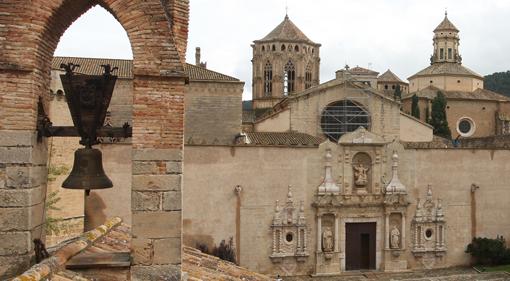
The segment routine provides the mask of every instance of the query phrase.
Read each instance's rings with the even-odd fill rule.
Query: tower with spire
[[[252,69],[252,89],[253,109],[257,109],[270,108],[287,96],[319,84],[319,67],[320,63],[319,50],[321,45],[312,41],[292,22],[286,13],[283,21],[262,39],[254,41],[252,45],[253,52]]]
[[[459,52],[459,30],[455,26],[448,18],[447,10],[445,12],[445,16],[443,20],[434,30],[434,34],[433,41],[434,51],[431,57],[431,64],[447,62],[452,63],[461,63],[462,59]]]

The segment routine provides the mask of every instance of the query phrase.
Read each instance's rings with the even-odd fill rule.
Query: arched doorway
[[[131,42],[134,57],[133,66],[133,160],[132,191],[153,192],[164,198],[166,192],[181,192],[181,175],[168,175],[163,168],[157,172],[134,172],[137,165],[165,165],[169,162],[182,162],[183,130],[183,95],[185,80],[182,63],[186,46],[187,15],[188,1],[133,0],[129,1],[106,0],[102,1],[76,0],[24,1],[6,0],[0,4],[0,22],[3,26],[0,33],[0,60],[0,238],[3,242],[0,246],[0,280],[26,269],[30,264],[33,253],[32,239],[41,238],[46,180],[47,145],[45,140],[38,141],[36,136],[37,104],[40,97],[48,104],[45,95],[49,90],[51,60],[57,44],[64,31],[82,14],[98,3],[113,14],[125,29]],[[132,280],[146,280],[165,272],[179,272],[175,265],[180,263],[181,212],[180,208],[166,208],[163,203],[157,211],[132,210],[133,231],[132,259]],[[158,267],[154,270],[154,255],[146,255],[147,250],[156,253],[175,253],[172,255],[164,254],[157,259]]]

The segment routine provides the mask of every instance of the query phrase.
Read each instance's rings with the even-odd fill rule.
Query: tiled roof
[[[477,73],[461,65],[460,63],[443,62],[441,63],[435,63],[413,75],[407,79],[409,80],[416,77],[422,76],[445,75],[449,75],[447,74],[453,75],[470,76],[478,78],[483,79],[483,77]]]
[[[450,21],[447,17],[447,14],[445,14],[445,18],[443,20],[434,30],[434,32],[441,31],[453,31],[457,32],[459,31]]]
[[[390,70],[388,68],[388,70],[378,77],[378,82],[392,82],[403,83],[407,83],[403,81]]]
[[[75,64],[79,64],[80,66],[76,71],[80,73],[92,75],[99,75],[103,73],[103,69],[99,65],[109,64],[113,67],[119,67],[113,74],[118,76],[119,78],[130,79],[133,77],[132,70],[132,60],[118,59],[88,58],[72,57],[54,57],[52,64],[52,70],[60,70],[60,66],[62,63],[66,64],[71,62]],[[184,66],[184,70],[191,81],[218,81],[225,82],[223,81],[239,82],[239,79],[201,67],[186,63]]]
[[[402,99],[407,99],[412,97],[415,93],[419,97],[431,99],[435,98],[439,90],[445,95],[447,99],[457,99],[480,100],[505,101],[510,101],[510,97],[505,96],[488,90],[479,88],[472,92],[460,91],[445,91],[433,86],[428,87],[416,92],[406,94]]]
[[[225,280],[234,281],[272,281],[273,279],[267,276],[247,270],[247,269],[240,267],[230,262],[224,261],[216,257],[206,254],[205,254],[198,250],[190,247],[183,247],[182,268],[183,273],[187,275],[187,280],[192,281],[221,281]]]
[[[128,79],[133,77],[132,70],[132,60],[120,59],[89,58],[77,57],[54,57],[52,61],[52,66],[50,67],[54,70],[61,70],[60,65],[65,64],[72,63],[80,65],[80,67],[76,69],[76,72],[91,75],[101,75],[104,69],[99,66],[101,65],[109,64],[113,67],[118,67],[118,70],[112,73],[120,78],[124,78]]]
[[[190,81],[226,81],[239,82],[240,80],[236,78],[217,72],[201,67],[191,64],[186,63],[184,66],[184,70],[186,74],[188,74]]]
[[[357,66],[352,68],[351,67],[348,71],[352,74],[357,75],[372,75],[376,76],[380,73],[369,69]]]
[[[244,144],[253,145],[265,145],[288,146],[318,146],[322,142],[322,138],[312,136],[304,133],[290,132],[246,132],[246,138]]]
[[[287,15],[286,15],[283,21],[267,35],[263,38],[257,41],[263,42],[266,41],[288,41],[303,42],[313,44],[317,44],[312,41],[292,22]]]

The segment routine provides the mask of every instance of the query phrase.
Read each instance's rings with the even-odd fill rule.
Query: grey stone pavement
[[[355,272],[343,275],[336,276],[320,277],[303,276],[293,277],[284,277],[282,281],[370,281],[374,280],[383,281],[452,281],[510,281],[510,274],[502,272],[482,273],[477,272],[471,268],[452,268],[448,269],[428,270],[402,273],[361,272]]]

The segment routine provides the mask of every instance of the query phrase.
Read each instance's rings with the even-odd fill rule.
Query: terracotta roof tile
[[[407,83],[403,81],[396,75],[390,70],[388,68],[388,70],[378,77],[378,82],[390,82]]]
[[[452,31],[459,32],[459,31],[455,26],[453,23],[452,24],[445,13],[445,17],[443,20],[434,30],[434,32],[441,31]]]
[[[444,62],[440,63],[435,63],[413,75],[407,79],[409,80],[416,77],[422,76],[441,75],[445,75],[449,74],[451,75],[472,76],[482,79],[484,78],[481,75],[465,67],[458,63]]]
[[[289,18],[288,16],[285,16],[284,20],[266,36],[258,41],[264,42],[265,41],[288,41],[303,42],[311,44],[316,44],[307,37]]]
[[[374,75],[376,76],[380,73],[369,69],[357,66],[352,68],[351,67],[348,71],[352,74],[357,75]]]
[[[438,92],[441,91],[445,95],[447,99],[457,99],[480,100],[505,101],[510,101],[510,97],[505,96],[488,90],[479,88],[472,92],[460,91],[445,91],[433,86],[428,87],[423,89],[415,92],[404,95],[403,99],[409,99],[415,94],[419,97],[431,99],[435,98]]]
[[[322,142],[321,138],[309,135],[304,133],[292,132],[246,132],[246,139],[244,144],[253,145],[264,145],[287,146],[318,146]]]
[[[54,57],[51,68],[54,70],[61,70],[59,66],[63,63],[66,64],[71,62],[80,65],[76,72],[92,75],[102,75],[103,70],[100,65],[105,64],[109,64],[113,67],[118,67],[118,69],[113,73],[120,78],[129,79],[133,79],[132,66],[132,60],[120,59],[89,58],[88,58],[72,57]],[[240,80],[236,78],[214,71],[201,67],[186,63],[184,66],[184,70],[191,81],[216,81],[225,82],[223,81],[239,82]]]

